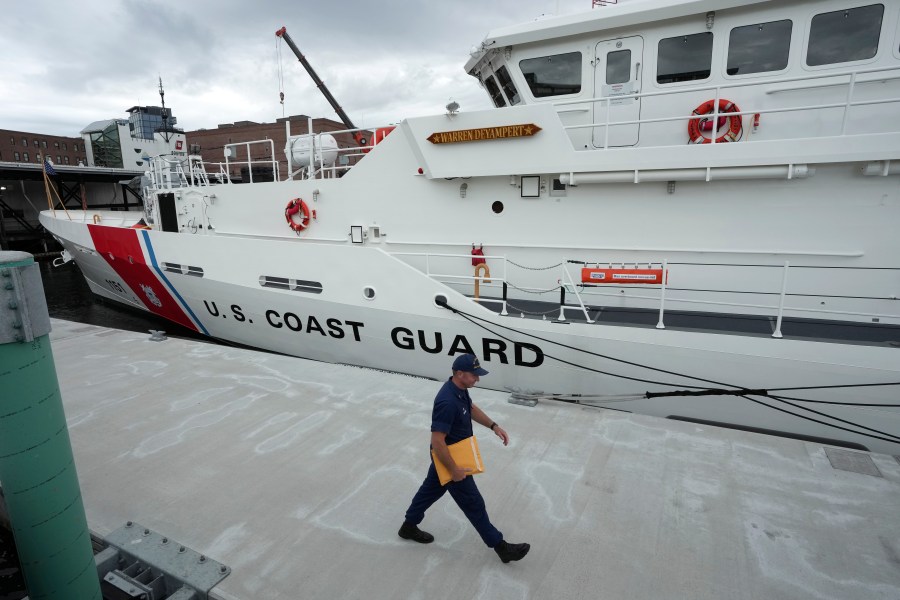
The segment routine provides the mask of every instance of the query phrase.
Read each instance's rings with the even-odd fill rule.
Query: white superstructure
[[[144,213],[42,214],[42,221],[74,257],[96,293],[173,319],[217,338],[300,356],[434,377],[445,377],[452,354],[474,351],[491,373],[481,384],[529,398],[556,397],[644,413],[811,438],[899,453],[900,309],[900,161],[900,4],[895,2],[694,0],[675,5],[654,0],[536,22],[490,33],[465,68],[482,82],[498,109],[407,119],[393,129],[380,129],[360,160],[308,163],[270,183],[230,184],[224,168],[199,160],[156,159],[147,175]],[[249,161],[251,146],[225,147],[228,163]],[[308,157],[331,149],[316,136],[304,143]],[[490,274],[473,265],[472,249],[482,248]],[[130,228],[143,218],[149,229]]]

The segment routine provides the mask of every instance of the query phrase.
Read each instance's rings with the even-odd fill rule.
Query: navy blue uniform
[[[441,485],[432,461],[425,479],[412,501],[404,517],[408,523],[416,525],[422,522],[427,509],[448,491],[482,538],[488,547],[493,548],[503,539],[502,533],[495,528],[489,519],[483,499],[471,475],[458,482],[451,481],[444,486]],[[455,443],[473,435],[471,414],[472,402],[467,390],[458,388],[451,379],[444,384],[435,398],[433,411],[431,431],[445,433],[447,445]]]

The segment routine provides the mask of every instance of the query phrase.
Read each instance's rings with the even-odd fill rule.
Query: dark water
[[[165,331],[168,336],[175,337],[210,340],[204,336],[170,321],[102,299],[92,293],[74,262],[55,268],[48,262],[43,262],[39,264],[50,316],[55,318],[131,331],[146,332],[151,329]],[[10,532],[0,526],[0,600],[20,600],[28,594],[20,571],[13,538]]]
[[[26,595],[24,580],[20,571],[17,557],[15,553],[15,547],[11,533],[2,527],[0,527],[0,599],[5,600],[19,600]]]

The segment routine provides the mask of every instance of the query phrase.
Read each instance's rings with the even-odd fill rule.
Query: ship
[[[444,379],[456,354],[475,353],[489,372],[480,385],[509,392],[514,403],[562,401],[900,455],[900,184],[900,99],[899,4],[844,0],[648,0],[537,20],[492,31],[469,54],[464,69],[481,84],[495,106],[466,112],[453,101],[435,114],[368,129],[347,128],[359,146],[341,149],[330,132],[289,132],[284,164],[271,140],[227,145],[221,158],[154,156],[142,181],[142,211],[43,211],[40,222],[64,246],[63,259],[76,262],[95,295],[147,311],[216,339],[308,359]]]

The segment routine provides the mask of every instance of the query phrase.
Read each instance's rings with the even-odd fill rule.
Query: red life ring
[[[720,99],[718,109],[719,117],[718,122],[714,125],[707,119],[690,119],[688,123],[688,131],[691,143],[698,144],[706,144],[711,143],[712,139],[703,135],[702,130],[712,130],[714,135],[727,119],[728,129],[724,134],[716,138],[715,143],[731,142],[736,141],[742,130],[742,115],[722,116],[730,113],[741,112],[735,103],[725,99]],[[693,111],[693,115],[706,115],[714,112],[715,100],[708,100],[699,106]]]
[[[305,202],[300,198],[295,198],[288,203],[285,209],[285,217],[288,224],[293,231],[298,232],[302,231],[308,227],[310,222],[310,217],[315,218],[315,213],[310,211]],[[300,213],[300,221],[294,220],[293,216]]]

